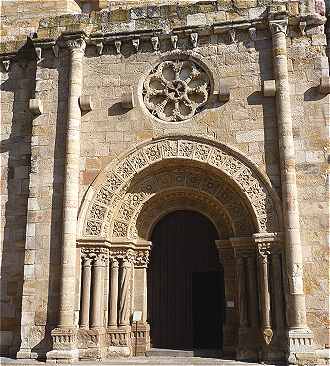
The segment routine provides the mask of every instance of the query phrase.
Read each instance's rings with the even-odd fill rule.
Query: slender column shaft
[[[270,302],[270,297],[268,281],[268,261],[266,256],[262,256],[261,258],[260,273],[260,282],[262,289],[261,300],[263,311],[263,326],[266,328],[270,328],[271,326]]]
[[[79,178],[80,140],[80,131],[81,113],[79,105],[79,97],[81,96],[82,84],[82,68],[85,45],[84,40],[76,40],[69,44],[70,50],[70,69],[69,82],[68,111],[66,137],[66,146],[63,199],[63,222],[61,263],[62,269],[59,314],[59,327],[74,327],[75,270],[76,260],[76,233],[78,206]]]
[[[248,286],[249,292],[248,296],[249,312],[249,318],[250,326],[253,327],[257,327],[258,325],[258,310],[257,293],[257,289],[256,282],[257,284],[256,272],[256,268],[255,257],[250,255],[247,259],[248,275]]]
[[[110,284],[111,282],[110,295],[110,306],[109,321],[109,325],[112,326],[117,326],[118,319],[118,266],[119,268],[118,262],[116,259],[112,259],[111,265]]]
[[[80,327],[83,328],[88,328],[89,326],[89,319],[90,303],[91,281],[91,259],[87,258],[86,257],[83,261],[82,269],[81,300],[81,308]]]
[[[274,298],[275,318],[275,322],[277,331],[284,328],[284,318],[283,303],[282,282],[283,284],[282,278],[281,257],[281,253],[276,253],[272,255],[272,274],[274,293]]]
[[[288,321],[290,328],[305,328],[307,324],[306,319],[306,313],[305,298],[303,288],[303,273],[301,242],[300,237],[299,217],[297,193],[294,142],[293,137],[292,120],[290,100],[290,88],[288,74],[286,36],[287,20],[275,20],[270,22],[270,28],[272,33],[273,51],[274,70],[276,82],[277,119],[278,123],[280,157],[283,211],[283,216],[285,228],[287,273],[289,281],[289,305],[288,303],[289,317]]]
[[[125,325],[129,325],[129,291],[131,266],[129,262],[125,260],[122,263],[122,268],[120,282],[120,287],[119,310],[119,325],[123,326]]]
[[[103,286],[104,264],[102,260],[98,259],[94,262],[92,285],[92,295],[91,318],[91,328],[99,328],[103,326],[103,290],[104,290]]]
[[[240,327],[244,328],[248,326],[247,308],[247,304],[246,299],[247,299],[246,288],[246,275],[245,270],[244,259],[240,256],[237,261],[238,279],[238,289],[239,307],[239,311]]]
[[[261,310],[262,320],[262,330],[264,338],[267,344],[269,344],[272,338],[273,334],[271,327],[271,317],[270,294],[269,286],[268,267],[268,249],[263,247],[259,248],[259,255],[258,259],[259,263],[259,273],[260,295]]]

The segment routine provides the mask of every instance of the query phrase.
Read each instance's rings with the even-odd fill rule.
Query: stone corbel
[[[266,97],[274,97],[276,94],[276,84],[275,80],[265,80],[263,83],[263,95]]]
[[[320,80],[319,89],[320,94],[321,94],[325,95],[330,94],[330,77],[328,76],[322,76]]]
[[[229,40],[231,43],[235,43],[237,42],[236,35],[236,30],[232,28],[233,29],[229,29],[228,34]]]
[[[153,48],[154,51],[158,51],[159,49],[160,44],[159,39],[159,37],[155,36],[153,37],[151,37],[151,41]]]
[[[135,106],[133,94],[132,90],[131,92],[126,93],[122,94],[122,95],[119,101],[122,107],[126,109],[133,109]]]
[[[301,35],[305,35],[306,34],[305,29],[306,31],[307,22],[305,21],[300,21],[299,24],[299,28]]]
[[[177,35],[173,35],[172,37],[171,35],[171,41],[172,47],[173,49],[177,49],[178,36]]]
[[[1,61],[3,69],[7,72],[8,72],[10,68],[11,62],[10,60],[3,60]]]
[[[37,59],[37,63],[40,63],[42,59],[42,48],[40,47],[35,47],[35,51]]]
[[[98,42],[95,44],[96,50],[98,55],[102,55],[103,49],[104,47],[103,42]]]
[[[122,42],[118,40],[114,42],[115,46],[117,55],[118,54],[122,53],[121,52],[121,48]]]
[[[136,52],[138,52],[140,43],[140,40],[138,39],[132,39],[132,44],[135,49]]]
[[[225,80],[220,80],[219,87],[218,97],[221,102],[226,102],[230,100],[230,87],[228,83],[229,82],[223,81]]]
[[[58,44],[54,44],[52,47],[52,50],[55,57],[58,58],[59,54],[59,48]]]
[[[84,95],[79,97],[79,105],[82,112],[86,112],[85,113],[90,111],[93,110],[94,107],[92,101],[92,97],[88,95]]]
[[[43,112],[43,104],[41,100],[37,98],[33,99],[30,99],[29,102],[29,109],[32,114],[36,116],[39,115],[41,115]]]
[[[255,27],[250,27],[248,31],[249,31],[250,39],[253,41],[257,40],[256,39],[256,34],[257,32]]]
[[[190,36],[190,40],[193,47],[194,48],[196,48],[198,43],[198,33],[191,33]]]

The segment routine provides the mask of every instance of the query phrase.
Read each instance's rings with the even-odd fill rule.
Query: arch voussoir
[[[255,232],[271,232],[278,231],[279,219],[278,204],[274,193],[268,181],[260,172],[257,167],[236,151],[224,145],[201,138],[182,136],[169,136],[150,141],[138,147],[107,167],[102,178],[96,179],[93,189],[95,193],[93,198],[87,203],[89,207],[81,211],[88,212],[84,218],[80,218],[81,236],[94,237],[110,237],[137,236],[136,221],[145,203],[156,194],[162,191],[173,187],[197,190],[211,195],[223,205],[232,218],[234,230],[244,233],[244,227],[251,225],[243,220],[234,219],[238,217],[251,217],[255,225]],[[145,171],[160,162],[164,163],[176,160],[178,166],[182,166],[186,163],[195,163],[198,167],[203,167],[205,174],[195,174],[196,169],[184,169],[170,175],[166,172],[158,175],[156,179],[150,175],[137,183],[135,181]],[[245,200],[246,204],[239,206],[237,202]],[[237,200],[237,194],[242,196],[243,200]]]

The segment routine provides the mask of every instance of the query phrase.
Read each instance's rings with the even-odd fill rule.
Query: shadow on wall
[[[49,158],[51,159],[53,164],[52,171],[52,184],[51,191],[50,216],[49,241],[45,243],[47,247],[49,255],[45,261],[39,264],[44,267],[44,269],[48,276],[47,278],[43,278],[44,282],[48,284],[48,293],[43,295],[48,297],[40,300],[47,303],[46,309],[42,309],[44,312],[42,318],[43,322],[37,325],[45,327],[44,337],[30,351],[37,354],[38,359],[42,360],[46,358],[46,353],[52,349],[51,331],[58,325],[58,315],[60,291],[61,265],[62,218],[63,192],[64,173],[65,137],[65,131],[67,111],[68,91],[68,81],[69,68],[68,53],[62,52],[58,58],[54,58],[49,50],[49,58],[45,52],[44,60],[39,66],[40,68],[51,69],[57,69],[58,73],[57,91],[58,91],[55,127],[55,141],[51,138],[50,148],[53,148],[53,157],[51,149]]]
[[[6,196],[6,182],[8,198],[3,204],[2,218],[5,223],[4,228],[1,265],[0,302],[1,323],[0,328],[1,332],[0,353],[6,355],[16,355],[20,345],[20,332],[22,297],[24,273],[24,263],[27,215],[31,162],[31,142],[32,116],[29,110],[29,100],[33,95],[35,88],[35,80],[36,70],[35,53],[28,42],[19,52],[15,61],[11,66],[7,79],[3,80],[1,84],[3,110],[2,111],[2,133],[10,132],[9,137],[0,142],[0,150],[2,158],[2,197]],[[6,102],[6,92],[14,94],[12,109],[12,118],[10,123],[5,124],[5,114],[11,114],[11,100]],[[26,269],[26,279],[31,276],[29,264]]]
[[[270,80],[274,79],[273,69],[272,44],[270,40],[255,40],[255,48],[259,55],[259,59],[258,63],[260,67],[260,74],[261,90],[255,92],[248,96],[248,105],[261,105],[263,116],[262,115],[264,134],[264,140],[258,144],[263,144],[265,160],[266,173],[277,193],[281,196],[280,168],[279,161],[278,135],[276,115],[276,104],[275,97],[264,97],[262,89],[264,80]],[[249,153],[253,154],[253,150]]]

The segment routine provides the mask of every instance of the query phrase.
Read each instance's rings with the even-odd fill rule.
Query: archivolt
[[[157,193],[173,187],[184,187],[217,197],[233,221],[238,217],[253,217],[256,232],[271,232],[278,231],[279,206],[278,201],[267,180],[259,171],[257,167],[243,156],[234,150],[224,145],[201,138],[174,136],[161,138],[142,144],[126,155],[110,164],[105,171],[100,174],[89,190],[83,203],[79,218],[80,236],[97,238],[117,236],[122,237],[137,236],[136,222],[144,204]],[[203,167],[204,173],[196,173],[196,169],[182,169],[172,170],[171,174],[165,170],[156,177],[151,174],[142,174],[153,167],[156,163],[169,164],[175,160],[180,167],[187,162],[195,162],[197,166]],[[234,207],[233,202],[244,202],[248,203],[239,207]],[[248,226],[244,222],[236,222],[236,225]],[[244,198],[239,201],[237,194]],[[145,179],[137,179],[141,174]]]

